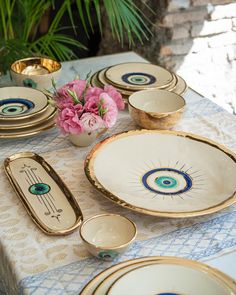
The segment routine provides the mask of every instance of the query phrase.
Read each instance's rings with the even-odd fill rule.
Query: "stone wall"
[[[105,29],[100,48],[99,54],[106,54],[128,50],[132,49],[154,63],[160,64],[177,72],[184,77],[188,84],[201,93],[222,106],[231,112],[235,112],[236,108],[236,0],[151,0],[146,1],[156,13],[157,12],[155,16],[146,11],[152,22],[151,28],[153,33],[152,37],[142,45],[138,44],[132,48],[128,48],[127,42],[122,49],[118,42],[113,41],[108,29]]]

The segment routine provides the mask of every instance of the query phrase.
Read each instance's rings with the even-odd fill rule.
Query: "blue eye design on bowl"
[[[0,100],[0,116],[14,117],[18,115],[24,114],[28,112],[34,108],[35,106],[33,102],[26,99],[18,98],[10,98],[6,99]]]
[[[121,79],[125,82],[132,85],[148,85],[152,84],[156,82],[156,77],[155,77],[152,75],[146,73],[138,72],[131,72],[133,73],[129,73],[122,75]]]
[[[29,78],[24,80],[23,79],[23,84],[25,87],[34,88],[34,90],[37,86],[37,83],[33,80]]]

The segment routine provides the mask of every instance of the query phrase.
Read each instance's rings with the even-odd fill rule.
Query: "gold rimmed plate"
[[[172,295],[187,294],[196,295],[200,294],[215,295],[231,295],[236,293],[236,284],[230,277],[226,278],[226,276],[219,271],[201,263],[180,258],[170,257],[162,257],[154,263],[147,265],[142,265],[121,275],[116,281],[112,283],[108,290],[104,294],[108,295],[133,294],[139,295],[160,294],[164,295],[165,294]]]
[[[30,118],[43,112],[46,110],[48,104],[47,97],[44,93],[38,90],[25,87],[18,87],[12,86],[10,87],[6,87],[0,88],[0,120],[5,120],[5,121],[14,119],[15,120],[19,120],[27,118]]]
[[[49,105],[45,111],[45,112],[36,116],[35,116],[29,120],[29,119],[16,120],[16,122],[13,118],[12,121],[8,120],[9,121],[1,121],[0,119],[0,130],[6,130],[11,131],[12,129],[16,130],[17,129],[23,129],[36,126],[49,121],[56,116],[56,108]]]
[[[94,187],[100,191],[105,197],[126,208],[142,213],[155,216],[174,218],[179,218],[199,216],[216,212],[231,205],[236,202],[236,154],[217,143],[196,135],[183,132],[173,131],[141,130],[134,130],[111,136],[96,145],[86,158],[85,165],[85,174]]]
[[[186,82],[183,78],[178,75],[176,75],[177,79],[177,83],[176,85],[171,91],[176,93],[180,95],[181,95],[185,93],[188,87]]]
[[[70,233],[79,226],[83,218],[82,213],[76,201],[71,193],[59,176],[54,170],[43,158],[36,154],[31,152],[23,152],[11,156],[5,160],[4,165],[5,171],[13,188],[23,204],[31,218],[40,229],[47,234],[52,235],[64,235]]]
[[[236,285],[234,280],[225,274],[213,268],[201,263],[181,258],[173,257],[162,257],[155,256],[151,257],[144,257],[130,260],[114,265],[100,273],[89,282],[83,289],[79,295],[98,295],[111,294],[108,292],[115,292],[115,290],[111,291],[113,286],[118,283],[118,281],[133,271],[137,271],[142,272],[144,267],[150,267],[149,270],[153,267],[159,268],[157,271],[161,268],[165,270],[160,276],[156,276],[156,280],[162,279],[162,283],[166,283],[165,288],[160,291],[154,287],[154,292],[148,294],[163,294],[163,290],[169,294],[173,294],[174,288],[170,289],[175,282],[175,287],[179,284],[180,280],[173,279],[170,280],[170,275],[166,277],[166,272],[171,271],[175,273],[178,278],[177,271],[186,272],[186,275],[182,277],[182,281],[179,288],[187,287],[192,288],[189,283],[186,279],[187,272],[191,273],[190,275],[193,285],[200,279],[200,280],[204,279],[209,282],[208,286],[201,284],[206,288],[206,290],[211,292],[215,286],[220,286],[219,290],[227,291],[222,294],[235,294],[236,290]],[[126,290],[127,291],[119,294],[137,294],[137,291],[129,293],[127,289],[133,287],[133,285],[129,285]],[[193,288],[190,293],[184,293],[185,294],[198,295],[198,288],[195,288],[195,292]],[[137,284],[144,282],[143,278],[135,279]],[[139,287],[140,292],[145,292],[147,288]],[[144,280],[149,284],[149,278]],[[215,285],[212,290],[212,283]],[[197,275],[198,277],[193,277],[193,275]],[[209,295],[213,293],[205,293]],[[156,287],[159,288],[160,284]],[[178,292],[177,288],[174,289]],[[230,291],[232,293],[226,293]],[[178,294],[183,294],[183,293],[177,293]],[[175,275],[171,277],[172,279]],[[136,273],[135,276],[137,278]]]
[[[147,63],[139,63],[131,62],[129,63],[125,63],[116,65],[109,68],[105,71],[105,78],[112,84],[121,88],[127,89],[132,91],[137,90],[147,89],[154,88],[166,88],[172,84],[174,77],[172,73],[164,68],[153,64]]]
[[[1,138],[3,139],[20,138],[32,136],[39,134],[52,128],[55,127],[55,120],[53,115],[52,118],[40,124],[34,126],[22,128],[23,129],[0,130],[0,140]]]

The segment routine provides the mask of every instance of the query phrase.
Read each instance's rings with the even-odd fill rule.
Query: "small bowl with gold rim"
[[[57,81],[60,75],[61,69],[61,64],[57,61],[50,58],[44,57],[30,57],[22,59],[16,61],[11,65],[10,70],[11,76],[14,84],[18,86],[22,86],[34,88],[41,90],[46,90],[52,88],[52,79]]]
[[[135,239],[137,232],[136,225],[131,220],[126,217],[120,215],[114,214],[101,214],[92,217],[88,219],[83,222],[80,228],[80,235],[88,251],[93,255],[99,258],[106,260],[111,260],[115,258],[120,254],[125,252],[130,245]]]
[[[186,104],[184,98],[176,93],[165,90],[144,90],[133,93],[128,99],[129,108],[129,112],[132,118],[136,124],[143,128],[148,129],[169,129],[174,126],[181,117],[184,110]]]

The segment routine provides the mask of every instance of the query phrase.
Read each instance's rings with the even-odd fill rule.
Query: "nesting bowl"
[[[132,118],[136,124],[143,128],[148,129],[169,129],[174,126],[181,117],[184,110],[186,104],[184,98],[176,93],[165,90],[144,90],[133,93],[128,99],[129,111]]]
[[[60,75],[61,69],[61,64],[57,61],[50,58],[42,57],[28,57],[30,58],[21,59],[16,61],[11,65],[10,70],[11,76],[14,84],[18,86],[22,86],[34,88],[41,90],[50,89],[52,86],[52,79],[57,81]]]
[[[135,224],[127,218],[123,216],[115,214],[100,214],[92,217],[83,222],[80,228],[80,235],[88,251],[93,255],[99,258],[106,260],[111,260],[117,257],[118,254],[124,253],[136,237],[137,231]]]

